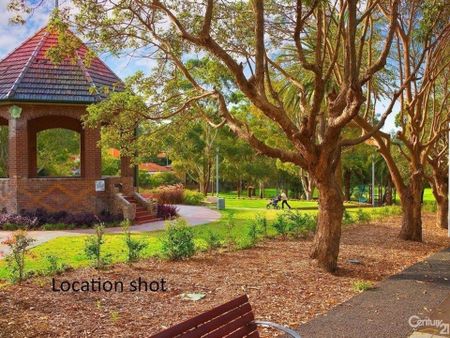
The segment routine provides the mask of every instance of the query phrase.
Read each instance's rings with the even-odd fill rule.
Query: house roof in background
[[[173,170],[170,167],[162,166],[152,162],[147,162],[149,163],[145,163],[139,164],[139,168],[140,170],[144,170],[148,172],[169,172]]]
[[[98,102],[107,97],[103,88],[107,87],[111,90],[123,90],[123,83],[117,75],[103,62],[97,57],[92,58],[88,66],[84,62],[89,50],[87,46],[81,41],[74,60],[65,59],[61,64],[53,64],[46,55],[47,51],[58,43],[58,35],[44,27],[21,45],[0,61],[0,101],[15,101],[55,103],[67,103],[88,104]]]

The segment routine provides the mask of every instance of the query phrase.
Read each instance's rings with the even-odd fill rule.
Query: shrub
[[[288,229],[288,223],[285,218],[285,214],[278,214],[273,224],[273,226],[278,234],[285,238],[287,237]]]
[[[47,267],[46,272],[51,275],[58,274],[60,274],[65,271],[70,267],[66,265],[67,264],[61,262],[60,258],[57,257],[53,255],[47,255],[46,257],[47,263]]]
[[[76,227],[92,227],[99,222],[106,223],[115,223],[119,222],[124,218],[120,215],[113,215],[106,211],[104,211],[98,216],[92,213],[85,212],[72,214],[65,211],[51,212],[41,209],[37,209],[33,211],[21,211],[20,217],[29,219],[34,221],[33,225],[27,228],[35,228],[42,227],[47,224],[59,224],[58,228],[64,229]],[[62,224],[66,224],[66,227],[62,228]],[[51,227],[46,226],[52,231]]]
[[[260,214],[257,214],[255,220],[256,223],[259,229],[259,231],[264,237],[268,237],[268,223],[267,219],[264,215]]]
[[[0,213],[0,229],[7,230],[16,230],[20,228],[35,229],[39,227],[39,222],[38,218],[30,216],[25,216],[14,214]]]
[[[163,239],[162,246],[163,253],[171,260],[180,260],[192,257],[195,253],[194,235],[192,230],[184,219],[179,219],[174,221],[168,222],[166,231]]]
[[[55,230],[74,229],[76,225],[72,224],[58,223],[50,224],[52,223],[47,223],[42,226],[42,229],[48,231]]]
[[[372,282],[368,281],[361,280],[357,280],[352,283],[352,289],[356,292],[361,292],[369,290],[374,288],[374,284]]]
[[[95,235],[90,236],[86,239],[85,244],[85,252],[88,259],[93,260],[95,268],[99,269],[105,266],[109,263],[110,259],[109,255],[102,256],[101,248],[104,243],[104,230],[105,228],[103,224],[100,224],[95,227]]]
[[[219,235],[209,230],[207,235],[206,240],[208,247],[208,251],[212,252],[211,251],[220,247],[221,245],[221,241]]]
[[[201,238],[197,238],[195,239],[194,240],[194,244],[196,253],[197,252],[204,252],[209,251],[209,247],[207,242],[205,239]]]
[[[131,224],[132,223],[128,220],[122,222],[122,226],[125,237],[125,242],[127,249],[127,261],[129,262],[133,262],[138,260],[144,250],[148,247],[148,243],[143,240],[136,239],[132,238],[130,230],[129,229]]]
[[[25,257],[27,252],[31,245],[35,240],[28,236],[27,232],[23,230],[18,230],[12,234],[12,235],[2,243],[5,244],[10,248],[11,252],[6,258],[7,267],[10,273],[11,278],[12,282],[22,282],[25,278]]]
[[[258,236],[260,232],[258,226],[257,222],[251,222],[249,226],[248,233],[249,243],[251,247],[255,246],[258,240]]]
[[[183,201],[184,204],[191,205],[201,205],[204,200],[204,195],[201,193],[196,191],[188,190],[184,190]]]
[[[303,214],[298,211],[288,211],[285,215],[286,219],[288,223],[287,227],[288,231],[293,237],[297,239],[301,237],[304,237],[310,233],[315,231],[317,222],[315,218],[308,214],[303,213]]]
[[[157,189],[153,191],[153,196],[157,199],[160,204],[179,204],[183,203],[184,188],[182,184],[178,184],[176,185],[172,185],[162,186]]]
[[[343,224],[347,225],[350,224],[354,223],[354,220],[350,213],[345,209],[344,211],[343,218]]]
[[[180,179],[172,172],[163,172],[152,174],[145,171],[139,171],[139,181],[142,186],[149,188],[156,188],[160,186],[175,185],[181,183]]]
[[[229,212],[227,216],[227,220],[225,224],[226,232],[226,236],[225,241],[227,246],[232,247],[236,246],[236,241],[233,232],[235,227],[235,223],[234,212]]]
[[[164,219],[164,220],[176,218],[178,215],[178,209],[176,206],[170,205],[158,204],[157,209],[157,217],[160,218]]]
[[[358,223],[366,223],[370,221],[371,219],[371,218],[370,214],[365,212],[361,209],[358,209],[356,216],[356,219]]]

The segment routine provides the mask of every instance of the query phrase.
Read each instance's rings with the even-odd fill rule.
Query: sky
[[[0,60],[48,23],[50,12],[53,8],[53,1],[47,1],[45,6],[41,7],[29,17],[24,25],[15,25],[9,23],[9,19],[11,15],[6,8],[8,0],[0,0]],[[124,79],[129,76],[134,74],[138,70],[148,73],[151,69],[154,63],[148,60],[140,58],[133,58],[129,56],[117,57],[108,54],[104,54],[99,56],[120,78]],[[396,104],[393,112],[388,118],[382,130],[389,132],[395,129],[394,122],[394,117],[399,108]],[[380,102],[376,109],[377,113],[383,113],[388,102]],[[66,0],[60,0],[60,5],[65,6],[70,1]]]

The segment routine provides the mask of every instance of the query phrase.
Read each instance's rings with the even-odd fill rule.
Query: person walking
[[[281,194],[280,195],[282,202],[282,209],[284,209],[285,204],[290,210],[291,208],[291,207],[288,203],[288,199],[286,194],[284,190],[281,190]]]

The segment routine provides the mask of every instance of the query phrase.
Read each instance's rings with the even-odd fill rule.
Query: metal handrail
[[[255,319],[254,323],[258,326],[269,328],[273,328],[283,332],[289,335],[294,338],[301,338],[300,334],[293,330],[289,328],[276,323],[265,321],[256,321]]]

